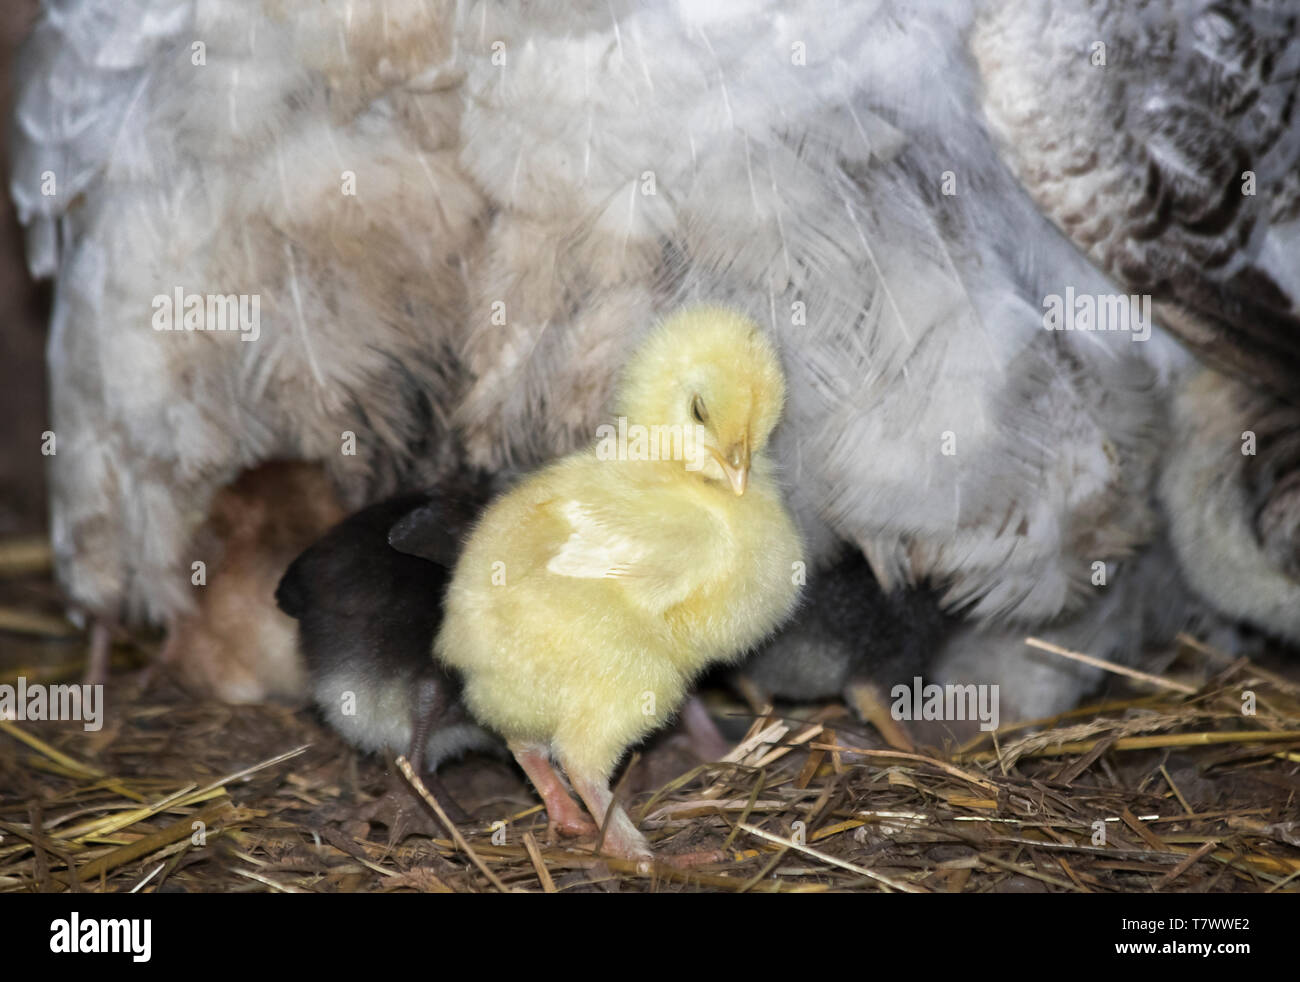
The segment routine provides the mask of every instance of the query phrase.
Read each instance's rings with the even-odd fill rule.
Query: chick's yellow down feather
[[[791,613],[797,601],[802,544],[779,491],[765,448],[781,413],[785,385],[775,350],[753,322],[724,308],[702,307],[680,312],[654,330],[626,366],[618,407],[619,421],[602,440],[541,470],[487,508],[471,536],[456,567],[434,653],[465,676],[465,698],[477,718],[502,734],[545,800],[553,823],[569,833],[591,830],[549,765],[557,759],[598,823],[614,808],[603,842],[607,853],[640,860],[651,856],[647,842],[609,793],[609,779],[625,749],[665,722],[682,703],[692,679],[710,664],[735,658],[767,636]]]

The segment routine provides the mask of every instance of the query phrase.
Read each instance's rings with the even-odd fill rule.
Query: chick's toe
[[[589,812],[600,822],[604,830],[601,851],[605,855],[639,862],[652,860],[653,856],[649,843],[624,810],[614,799],[607,778],[601,775],[587,773],[565,762],[565,770],[573,784],[575,789],[586,804]]]

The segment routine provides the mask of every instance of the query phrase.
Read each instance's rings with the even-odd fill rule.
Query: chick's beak
[[[746,491],[748,484],[750,465],[750,454],[746,437],[728,449],[725,455],[719,455],[719,462],[724,472],[732,489],[737,496],[742,496]]]

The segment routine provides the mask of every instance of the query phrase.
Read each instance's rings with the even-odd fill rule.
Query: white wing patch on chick
[[[559,509],[574,531],[547,565],[547,571],[566,577],[594,579],[633,576],[638,575],[637,566],[644,559],[647,549],[633,538],[621,534],[599,518],[593,509],[576,500],[569,500]]]
[[[557,508],[574,531],[547,564],[547,571],[566,577],[620,581],[625,587],[623,593],[628,600],[649,613],[661,614],[688,598],[699,587],[723,574],[713,556],[692,549],[692,545],[722,533],[724,542],[728,533],[713,526],[713,519],[707,512],[681,507],[679,502],[656,505],[645,502],[634,512],[572,499]],[[696,557],[684,567],[683,556]],[[719,549],[716,555],[725,555],[727,550]]]

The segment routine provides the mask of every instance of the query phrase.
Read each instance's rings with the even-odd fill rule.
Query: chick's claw
[[[452,796],[435,773],[429,772],[423,775],[422,780],[426,788],[438,802],[449,819],[457,825],[467,824],[473,821],[472,817]]]
[[[396,772],[388,772],[386,791],[382,796],[366,805],[356,815],[365,822],[381,824],[389,830],[389,845],[397,845],[413,834],[435,837],[445,835],[446,830],[440,821],[417,795],[414,789]],[[473,821],[472,817],[458,804],[435,774],[426,772],[421,779],[429,793],[434,796],[449,818],[457,825],[466,824]]]
[[[388,828],[388,842],[390,846],[398,845],[413,833],[432,837],[444,831],[436,818],[416,798],[405,782],[390,781],[390,786],[382,796],[366,805],[357,812],[357,817],[367,823],[377,823]]]

